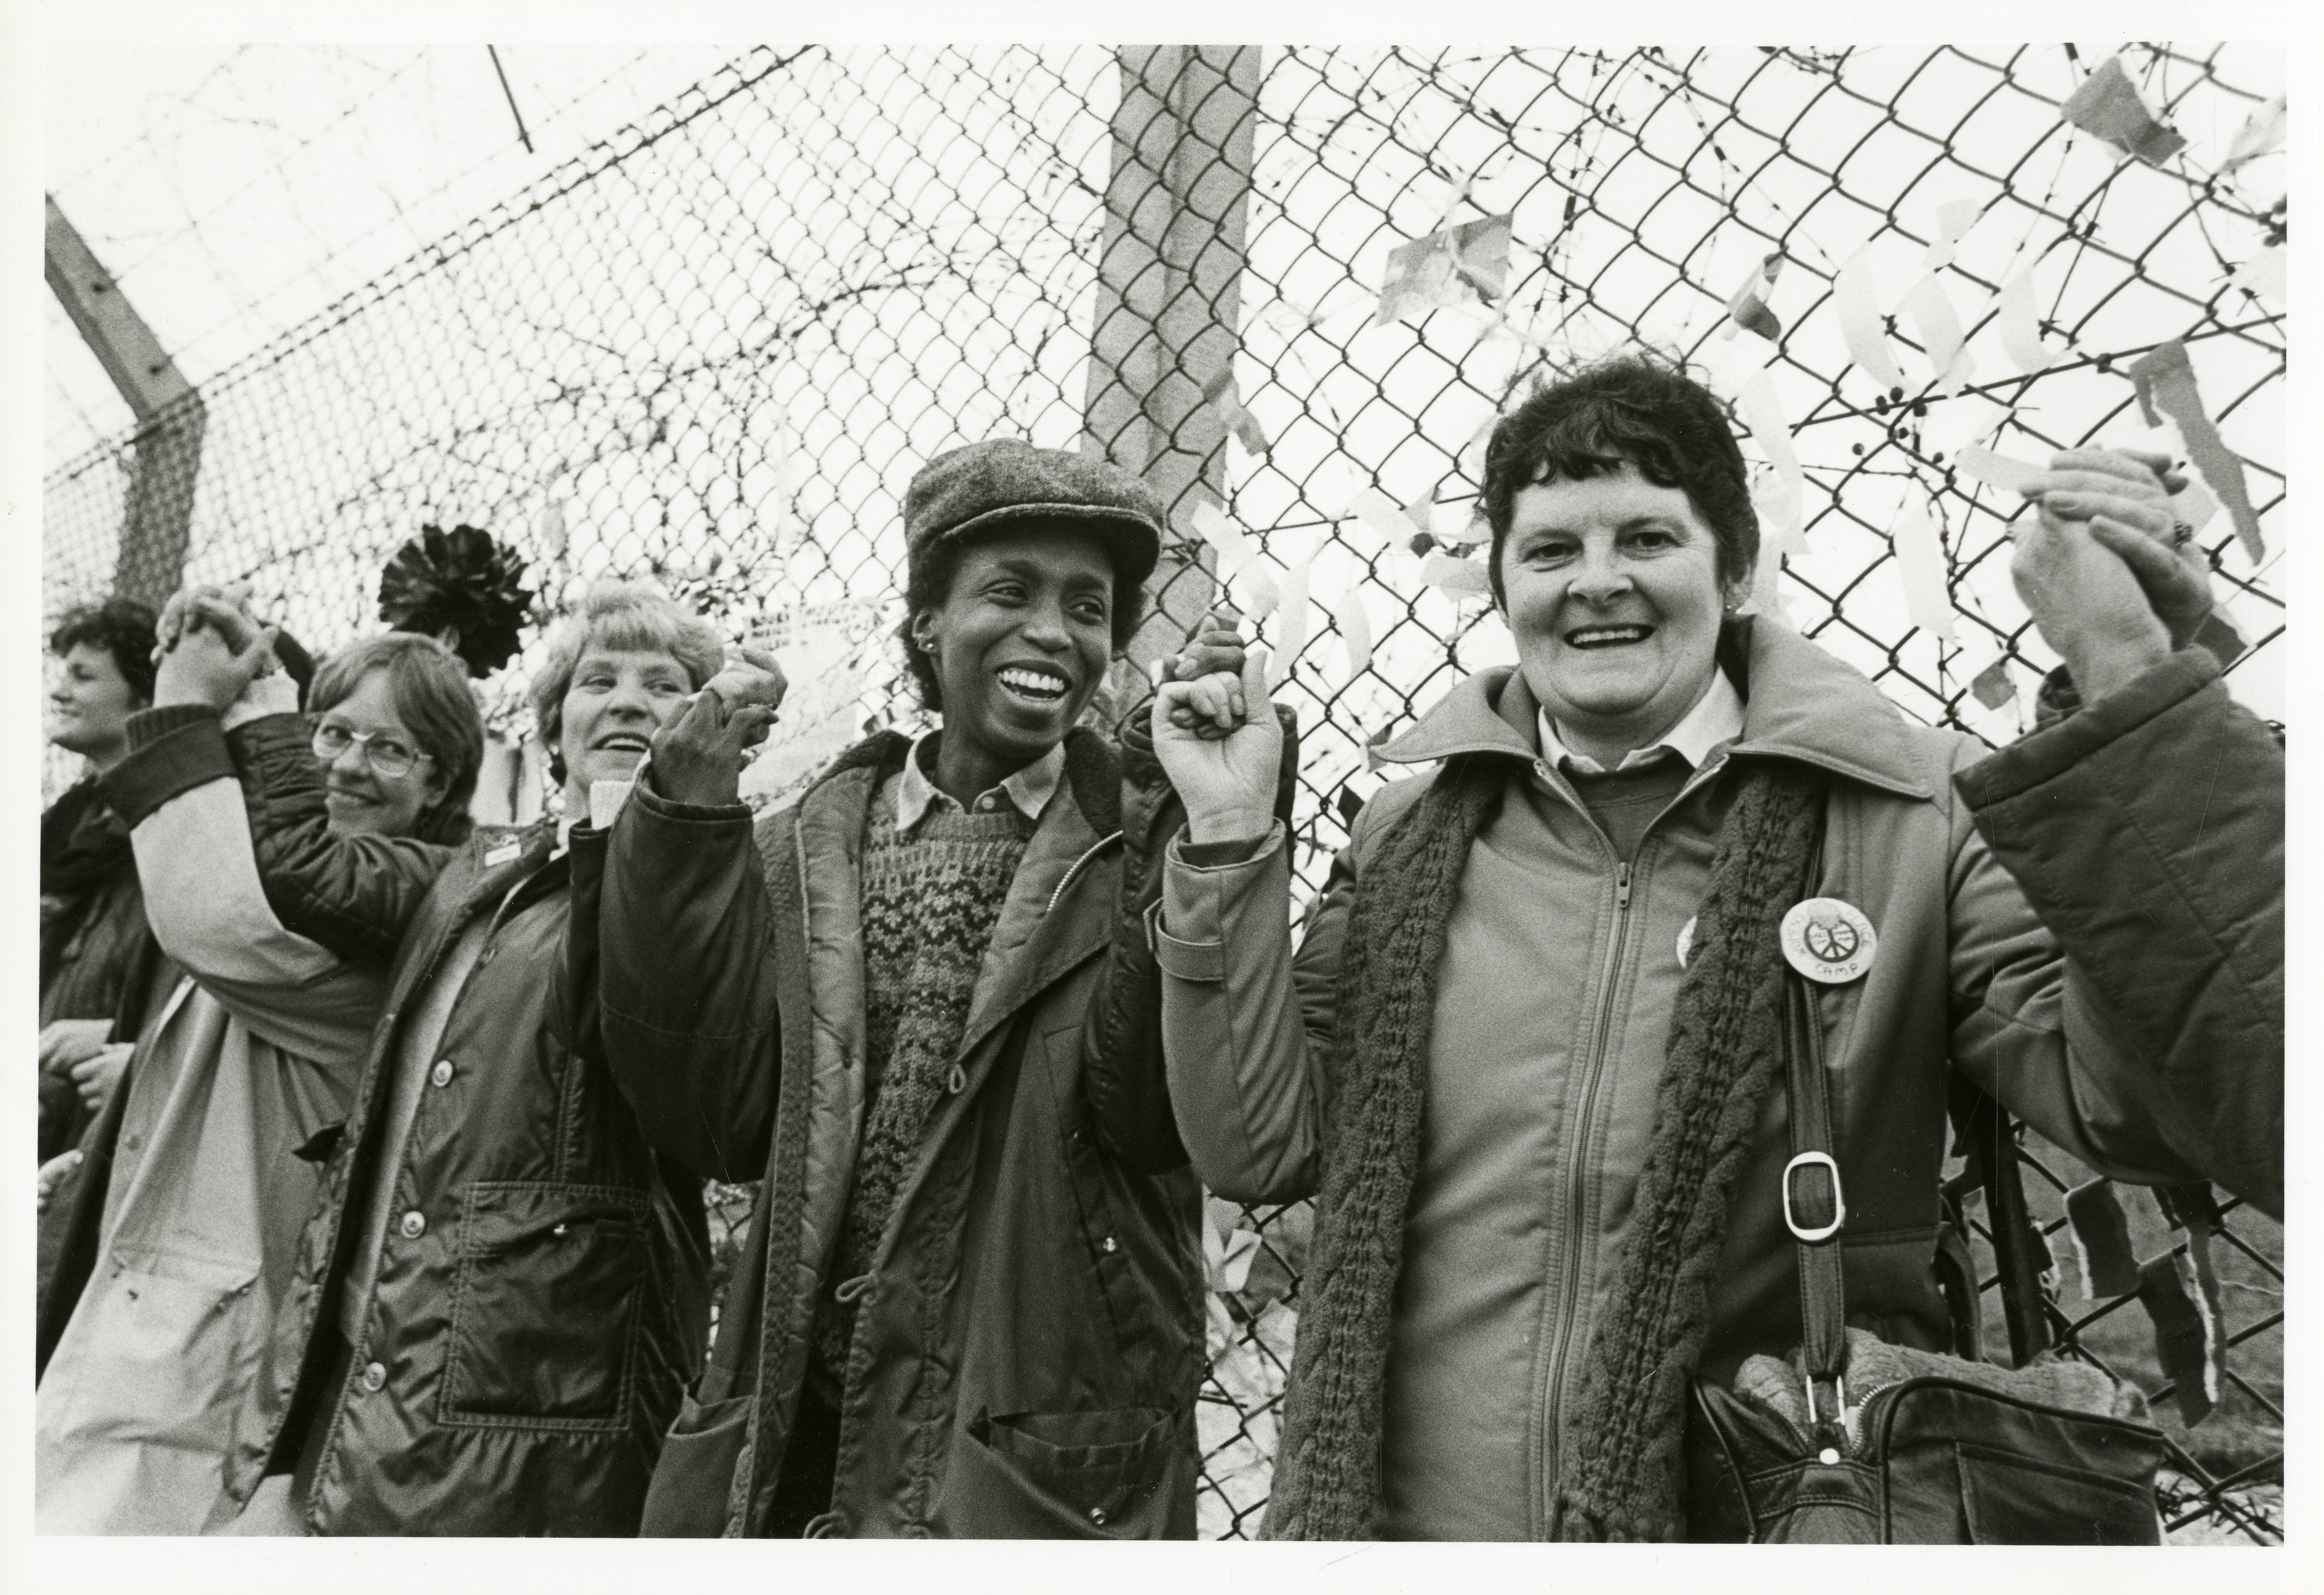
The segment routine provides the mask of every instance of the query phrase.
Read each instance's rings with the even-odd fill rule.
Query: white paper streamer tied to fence
[[[1488,572],[1481,561],[1438,551],[1428,554],[1423,561],[1420,575],[1424,583],[1455,595],[1490,595],[1491,589]]]
[[[1913,624],[1950,642],[1957,641],[1954,612],[1946,585],[1945,557],[1936,528],[1918,497],[1908,496],[1895,522],[1892,539],[1895,563],[1903,583],[1908,615]]]
[[[1932,273],[1923,276],[1899,303],[1899,309],[1912,318],[1931,364],[1932,385],[1949,392],[1956,390],[1975,373],[1975,358],[1969,353],[1960,318],[1940,276]]]
[[[1847,347],[1854,363],[1886,389],[1899,389],[1904,385],[1904,374],[1890,353],[1883,329],[1868,246],[1857,250],[1841,267],[1835,279],[1833,295]]]
[[[1341,590],[1333,605],[1333,620],[1342,639],[1347,682],[1353,682],[1370,664],[1373,645],[1372,627],[1362,591],[1364,584],[1360,578],[1351,578]]]
[[[1753,370],[1736,384],[1736,407],[1772,470],[1772,478],[1753,490],[1753,501],[1761,516],[1771,552],[1779,555],[1805,552],[1803,530],[1804,477],[1769,373],[1763,368]]]
[[[1239,595],[1242,610],[1255,623],[1265,619],[1280,604],[1281,591],[1276,577],[1264,562],[1254,558],[1236,573],[1231,591]]]
[[[2118,57],[2109,57],[2089,74],[2061,106],[2061,119],[2114,145],[2119,151],[2158,168],[2186,146],[2184,138],[2163,123],[2129,78]]]
[[[1962,198],[1940,203],[1934,207],[1935,224],[1934,236],[1923,257],[1923,271],[1930,272],[1941,271],[1954,263],[1958,244],[1980,215],[1978,201]]]
[[[2278,95],[2254,112],[2236,135],[2228,152],[2218,169],[2217,176],[2226,177],[2247,162],[2284,147],[2287,126],[2285,96]]]
[[[1769,301],[1784,258],[1779,252],[1766,254],[1748,280],[1729,300],[1728,312],[1733,325],[1773,342],[1781,340],[1782,324],[1771,309]]]
[[[1194,529],[1214,551],[1218,574],[1222,579],[1229,577],[1249,562],[1255,551],[1249,537],[1229,519],[1220,507],[1206,499],[1197,501],[1188,518]]]
[[[2040,373],[2053,364],[2058,355],[2042,341],[2037,296],[2033,266],[2030,263],[2004,281],[1996,297],[1996,327],[2005,352],[2020,371],[2029,375]]]
[[[2263,248],[2237,270],[2233,281],[2235,285],[2273,300],[2280,306],[2286,301],[2286,265],[2284,246],[2278,244]]]
[[[1307,638],[1309,591],[1312,559],[1303,559],[1286,569],[1280,582],[1280,603],[1274,607],[1276,654],[1269,663],[1268,678],[1271,689],[1288,679]]]
[[[1356,518],[1391,546],[1399,549],[1410,548],[1413,539],[1422,530],[1400,505],[1377,487],[1366,487],[1353,495],[1349,507]]]

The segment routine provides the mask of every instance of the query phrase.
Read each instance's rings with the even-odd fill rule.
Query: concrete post
[[[1152,582],[1154,613],[1131,644],[1131,659],[1142,668],[1159,653],[1173,651],[1211,603],[1215,583],[1205,548],[1185,520],[1204,492],[1224,502],[1226,429],[1203,401],[1204,383],[1229,364],[1236,349],[1261,68],[1259,47],[1167,46],[1120,48],[1121,96],[1112,124],[1112,152],[1082,447],[1146,476],[1170,506],[1174,530]]]

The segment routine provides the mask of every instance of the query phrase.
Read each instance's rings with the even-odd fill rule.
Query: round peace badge
[[[1877,952],[1877,936],[1869,920],[1854,906],[1838,898],[1813,898],[1798,903],[1785,914],[1780,927],[1781,946],[1787,962],[1803,976],[1823,984],[1843,984],[1856,980],[1872,966]]]

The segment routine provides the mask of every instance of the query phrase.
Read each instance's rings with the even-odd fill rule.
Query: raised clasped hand
[[[2098,696],[2141,672],[2193,637],[2211,610],[2208,557],[2177,517],[2169,495],[2186,485],[2163,456],[2135,452],[2076,448],[2053,456],[2050,469],[2022,488],[2038,512],[2016,530],[2012,578],[2044,640],[2064,659],[2085,698]]]
[[[1239,678],[1214,672],[1191,679],[1167,679],[1158,687],[1152,713],[1152,737],[1157,756],[1187,811],[1188,838],[1196,844],[1257,840],[1272,827],[1284,732],[1273,712],[1244,713],[1246,706],[1266,705],[1266,650],[1254,646],[1245,651]]]
[[[730,805],[739,800],[739,777],[752,750],[765,741],[788,685],[772,654],[745,646],[740,662],[730,662],[697,693],[685,713],[658,733],[651,742],[650,765],[654,788],[673,801],[703,806]]]

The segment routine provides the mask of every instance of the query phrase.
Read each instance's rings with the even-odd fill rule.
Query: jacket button
[[[386,1381],[386,1371],[383,1364],[375,1361],[366,1365],[363,1371],[361,1381],[365,1391],[376,1392],[383,1388]]]
[[[454,1074],[454,1065],[448,1060],[439,1060],[434,1065],[429,1074],[432,1084],[439,1088],[448,1085]]]
[[[418,1211],[407,1212],[401,1218],[399,1228],[402,1237],[408,1240],[416,1240],[425,1233],[427,1222],[423,1214]]]
[[[1108,1254],[1113,1254],[1117,1249],[1117,1243],[1114,1237],[1107,1236],[1102,1240],[1102,1249]]]
[[[1089,1509],[1088,1516],[1093,1525],[1103,1526],[1107,1520],[1107,1515],[1102,1507],[1093,1507]]]

